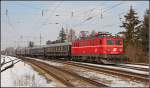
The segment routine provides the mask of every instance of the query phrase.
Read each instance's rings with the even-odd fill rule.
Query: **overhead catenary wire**
[[[104,3],[100,3],[100,5],[99,4],[95,6],[97,7],[94,7],[83,12],[78,13],[75,15],[87,14],[85,13],[92,12],[95,8],[96,10],[98,6],[103,6],[106,2],[102,2]]]
[[[102,6],[107,2],[104,2],[102,3],[99,5],[100,4],[96,5],[96,7],[89,9],[83,12],[82,13],[85,13],[90,12],[88,15],[88,17],[93,10],[94,12],[95,8],[96,10],[98,6]],[[84,21],[80,23],[73,26],[75,27],[79,25],[80,25],[86,21]],[[85,20],[87,21],[93,18],[94,17],[89,17]],[[83,18],[82,20],[84,20]],[[81,13],[80,13],[80,14],[81,14]]]
[[[62,3],[62,0],[53,10],[51,14],[51,15],[48,16],[41,25],[41,26],[37,28],[40,29],[44,26],[42,25],[45,24],[51,17],[54,12],[55,14],[55,12],[57,9]],[[49,18],[49,16],[50,16],[50,17]]]
[[[101,14],[95,14],[97,15],[93,16],[87,18],[80,23],[77,24],[72,27],[74,27],[78,26],[94,18],[98,16],[99,15]],[[117,4],[116,4],[107,9],[106,9],[102,11],[103,15],[105,11],[105,13],[110,10],[111,10],[116,7],[121,5],[125,3],[122,2]]]

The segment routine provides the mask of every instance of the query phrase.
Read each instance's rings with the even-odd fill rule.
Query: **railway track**
[[[138,65],[149,66],[149,64],[141,63],[127,63],[129,64]]]
[[[135,66],[137,65],[133,66],[135,65],[131,66],[126,65],[120,64],[122,65],[116,65],[123,68],[136,69],[134,70],[144,71],[148,72],[149,70],[149,68],[137,67]],[[147,67],[148,67],[148,66],[147,65]]]
[[[90,69],[96,71],[107,73],[111,74],[116,75],[127,77],[133,79],[139,80],[144,82],[148,82],[149,80],[149,75],[136,73],[128,71],[116,69],[109,68],[103,67],[99,67],[85,64],[78,63],[72,62],[68,61],[70,62],[63,62],[66,64],[79,67]]]
[[[114,75],[122,76],[128,78],[138,80],[144,82],[146,82],[146,84],[149,80],[149,75],[147,74],[140,74],[138,73],[125,70],[116,69],[110,68],[109,69],[106,65],[102,65],[101,67],[85,64],[83,64],[79,62],[69,61],[65,61],[61,60],[63,61],[53,60],[49,60],[52,61],[65,64],[74,66],[83,68],[90,69],[96,71],[107,73]],[[148,69],[144,69],[136,67],[126,66],[122,65],[121,67],[121,65],[118,67],[123,68],[127,68],[131,70],[134,69],[134,70],[143,71],[148,73],[148,70],[147,72]],[[117,67],[118,66],[110,65],[113,67]]]
[[[102,83],[95,81],[79,75],[73,72],[66,69],[61,68],[56,66],[50,65],[46,63],[39,61],[31,59],[24,58],[23,60],[33,64],[42,69],[46,72],[53,76],[55,78],[62,83],[67,86],[72,87],[80,87],[81,85],[85,87],[86,86],[88,85],[90,87],[108,87],[108,86]]]
[[[141,64],[143,65],[135,64],[125,64],[111,65],[107,65],[101,64],[105,66],[110,66],[123,68],[132,69],[136,70],[149,72],[149,68],[148,65]],[[60,63],[63,62],[67,61],[68,60],[60,59],[61,60]],[[51,61],[55,61],[60,62],[57,60],[49,60]],[[143,67],[143,66],[147,66],[148,67]],[[48,60],[48,59],[47,58],[47,60]],[[138,66],[137,67],[137,65],[138,65]],[[141,66],[141,67],[140,68],[140,66]]]

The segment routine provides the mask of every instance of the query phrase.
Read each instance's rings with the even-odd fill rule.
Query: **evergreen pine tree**
[[[66,36],[64,28],[62,26],[61,32],[60,30],[59,37],[61,42],[65,42],[63,41],[67,38],[65,38]]]
[[[138,19],[137,13],[136,13],[132,7],[131,5],[130,8],[130,9],[128,13],[124,16],[125,18],[126,19],[122,22],[122,26],[119,27],[124,27],[125,29],[125,33],[126,39],[128,44],[132,44],[133,45],[136,40],[136,36],[137,36],[136,32],[140,22]]]
[[[144,17],[144,19],[142,23],[142,27],[140,31],[141,42],[143,50],[147,55],[148,57],[148,53],[149,47],[148,48],[149,36],[149,10],[146,10]]]

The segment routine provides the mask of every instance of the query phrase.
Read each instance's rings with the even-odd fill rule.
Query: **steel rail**
[[[34,63],[38,65],[40,63],[43,69],[46,69],[44,68],[43,68],[44,66],[48,66],[47,67],[56,69],[57,70],[61,71],[72,76],[77,78],[78,79],[82,80],[95,86],[100,87],[108,87],[108,86],[104,84],[90,79],[79,75],[79,74],[73,72],[66,69],[61,68],[56,66],[51,65],[44,62],[39,61],[35,60],[31,59],[33,60],[30,59],[31,64],[32,63]],[[29,60],[29,59],[26,58],[26,60]],[[49,72],[53,74],[55,73]],[[68,82],[67,80],[66,85]],[[61,79],[60,77],[59,79]]]

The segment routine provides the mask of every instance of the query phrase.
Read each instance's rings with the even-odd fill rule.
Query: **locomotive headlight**
[[[117,51],[117,48],[113,48],[113,51]]]

